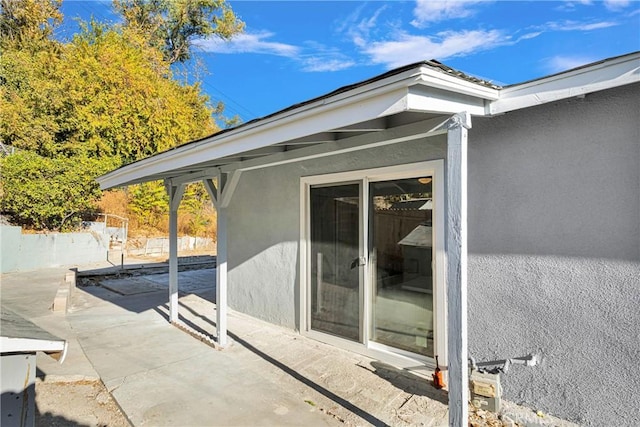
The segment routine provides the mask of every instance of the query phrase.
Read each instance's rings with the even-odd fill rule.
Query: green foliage
[[[97,195],[95,177],[118,166],[138,160],[217,131],[213,115],[222,114],[222,104],[213,107],[198,85],[181,84],[173,77],[171,63],[188,59],[192,38],[214,35],[227,39],[243,28],[225,1],[200,0],[114,0],[115,5],[125,19],[125,25],[110,26],[95,22],[81,23],[81,30],[70,42],[61,43],[52,39],[53,30],[62,19],[59,0],[0,0],[0,142],[27,151],[3,160],[1,183],[4,193],[0,208],[20,224],[37,229],[67,229],[78,223],[81,213],[94,209]],[[166,194],[161,184],[152,183],[132,188],[129,210],[150,227],[157,226],[166,209]],[[209,203],[201,200],[200,195],[189,191],[186,203]],[[193,214],[194,227],[202,228],[208,221]]]
[[[199,85],[181,85],[171,78],[171,70],[158,51],[140,46],[135,38],[91,21],[69,44],[60,47],[59,52],[43,49],[34,54],[16,49],[7,49],[0,57],[0,137],[6,144],[34,151],[46,157],[60,156],[117,157],[125,164],[211,133],[215,130],[207,97],[201,94]]]
[[[108,159],[94,159],[83,157],[76,157],[72,159],[62,157],[49,159],[28,151],[21,151],[0,160],[0,166],[2,171],[0,207],[4,213],[17,222],[36,229],[63,231],[71,230],[80,223],[83,215],[93,210],[94,202],[101,194],[95,178],[113,168],[114,163]]]
[[[129,193],[130,197],[129,211],[137,216],[139,224],[144,228],[158,228],[164,216],[168,214],[168,195],[161,181],[155,181],[132,186]]]
[[[187,221],[186,227],[189,235],[200,236],[205,235],[210,228],[215,225],[215,220],[211,213],[212,209],[206,209],[213,206],[211,200],[202,182],[187,184],[179,210],[179,215]],[[213,237],[211,232],[209,232],[210,237]]]
[[[194,38],[201,37],[217,36],[223,39],[229,39],[234,35],[243,31],[244,23],[237,18],[228,4],[223,0],[114,0],[115,9],[124,17],[126,26],[130,29],[142,33],[152,46],[162,51],[166,60],[171,63],[183,62],[189,59],[191,55],[191,43]]]

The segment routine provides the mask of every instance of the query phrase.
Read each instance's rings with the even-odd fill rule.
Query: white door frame
[[[435,359],[397,349],[370,341],[370,333],[369,329],[372,299],[372,275],[371,266],[368,260],[361,283],[361,342],[352,341],[310,329],[310,308],[309,291],[311,282],[310,259],[310,187],[317,185],[325,185],[360,182],[362,203],[360,215],[360,256],[368,257],[369,182],[383,181],[416,177],[429,175],[434,177],[433,198],[434,264],[434,351],[438,356],[440,365],[445,366],[448,362],[447,352],[445,271],[446,267],[445,250],[445,207],[444,160],[434,160],[423,162],[321,175],[302,177],[300,181],[300,270],[300,332],[305,336],[386,362],[401,367],[417,369],[435,367]]]

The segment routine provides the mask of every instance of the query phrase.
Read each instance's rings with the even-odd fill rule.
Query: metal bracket
[[[469,364],[471,369],[483,373],[489,373],[493,374],[502,373],[506,373],[509,369],[511,365],[516,364],[528,366],[534,366],[539,363],[540,357],[536,355],[530,354],[526,356],[507,359],[483,362],[477,363],[473,357],[469,357]],[[490,369],[487,367],[494,367]]]

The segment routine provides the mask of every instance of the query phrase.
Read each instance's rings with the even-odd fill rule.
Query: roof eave
[[[536,80],[506,87],[501,90],[499,99],[491,102],[489,108],[489,115],[502,114],[511,111],[575,97],[580,97],[590,93],[639,82],[640,78],[640,51],[630,54],[602,61]]]
[[[328,130],[347,126],[363,121],[407,111],[419,111],[410,105],[409,98],[410,88],[416,85],[428,85],[437,82],[444,88],[454,89],[456,80],[463,83],[457,90],[475,94],[487,92],[493,94],[489,87],[486,92],[481,86],[432,70],[420,63],[401,72],[379,80],[373,81],[327,97],[321,97],[314,101],[302,104],[296,108],[291,108],[248,124],[199,140],[120,168],[96,179],[102,189],[106,189],[134,184],[150,180],[159,174],[200,162],[204,159],[215,159],[301,137]],[[356,104],[359,108],[350,108]]]

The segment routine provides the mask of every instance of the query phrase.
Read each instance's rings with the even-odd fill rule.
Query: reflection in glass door
[[[327,333],[355,341],[360,341],[360,270],[359,266],[360,238],[360,183],[318,187],[310,187],[310,225],[311,259],[310,313],[311,329]]]
[[[369,189],[369,236],[373,283],[370,335],[371,341],[430,357],[434,357],[433,274],[432,268],[433,252],[432,211],[433,205],[432,176],[371,183]]]

